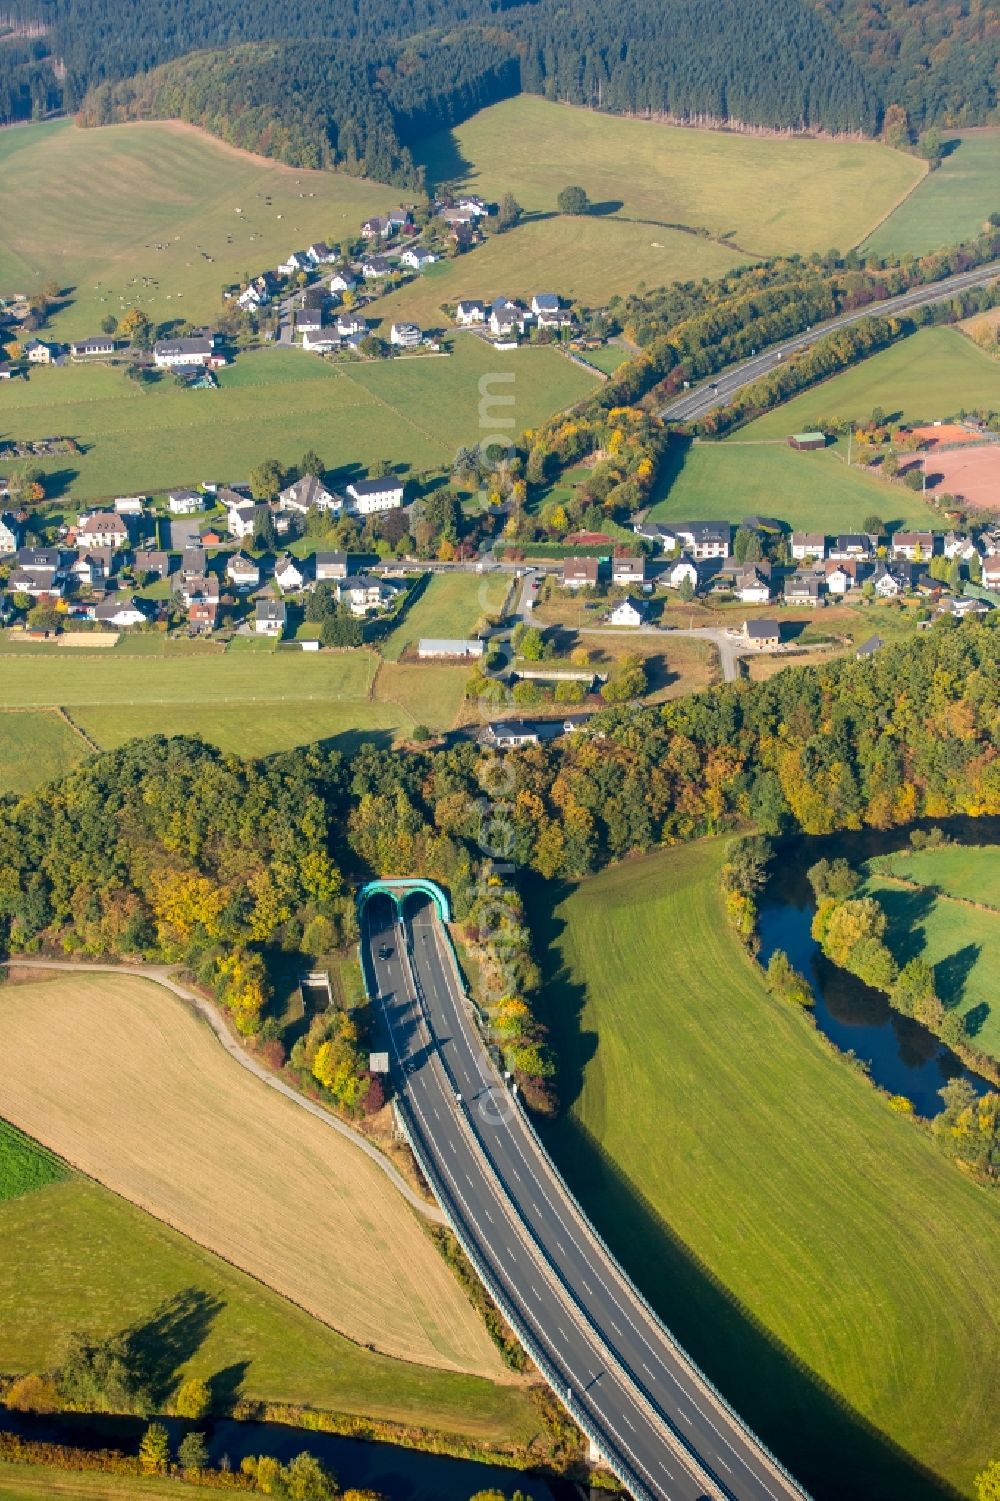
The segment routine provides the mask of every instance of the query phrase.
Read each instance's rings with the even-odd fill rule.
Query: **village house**
[[[331,263],[337,259],[338,250],[329,246],[325,241],[318,241],[308,246],[306,253],[311,263],[317,265]]]
[[[948,596],[941,599],[937,606],[937,614],[949,614],[958,620],[963,619],[970,615],[978,617],[989,613],[991,606],[987,601],[977,597],[965,596],[954,597]]]
[[[957,560],[961,562],[969,562],[974,557],[979,557],[979,552],[975,544],[969,535],[952,530],[944,535],[942,543],[943,556],[949,560]]]
[[[167,507],[170,515],[184,515],[196,513],[204,508],[208,502],[208,497],[200,492],[188,489],[169,491],[167,498]]]
[[[646,586],[646,562],[644,557],[616,557],[612,557],[612,584],[617,587],[631,588],[637,586],[642,587]]]
[[[401,264],[418,271],[422,271],[426,266],[436,263],[438,258],[431,250],[415,244],[404,249],[399,258]]]
[[[22,355],[30,364],[48,365],[54,362],[58,355],[58,346],[35,339],[31,339],[22,346]]]
[[[114,507],[115,513],[120,516],[140,517],[144,514],[146,502],[146,496],[124,496],[115,498]]]
[[[884,640],[876,634],[869,638],[856,649],[855,655],[857,660],[863,660],[876,654],[885,644]]]
[[[880,599],[889,599],[897,597],[911,586],[911,579],[908,571],[894,565],[880,562],[876,565],[872,579],[875,592]]]
[[[221,587],[219,578],[214,574],[198,574],[181,572],[176,592],[188,608],[194,600],[214,601],[217,605],[221,596]]]
[[[331,328],[326,327],[306,328],[301,334],[303,350],[323,355],[337,351],[342,347],[343,341],[338,333]]]
[[[225,570],[226,576],[236,590],[241,591],[256,588],[260,582],[260,569],[257,563],[240,551],[228,557]]]
[[[701,577],[699,567],[689,555],[685,554],[668,566],[665,577],[670,587],[678,588],[685,584],[689,584],[696,593],[701,582]]]
[[[825,603],[824,592],[826,582],[822,575],[814,573],[797,573],[785,579],[784,590],[785,603],[790,606],[800,606],[819,607]]]
[[[352,482],[345,489],[352,510],[358,515],[367,515],[384,512],[402,507],[404,498],[404,483],[392,475],[382,477],[365,479]]]
[[[294,321],[295,332],[301,335],[305,332],[317,332],[323,327],[323,315],[322,308],[313,306],[306,306],[295,310]]]
[[[24,592],[34,597],[48,593],[61,594],[64,571],[62,554],[58,549],[22,547],[16,555],[17,569],[10,574],[9,585],[12,592]]]
[[[637,522],[632,525],[634,533],[645,540],[653,543],[664,552],[672,552],[678,544],[678,539],[673,528],[658,522]]]
[[[848,561],[863,561],[871,559],[875,554],[879,539],[869,534],[841,534],[834,538],[827,554],[828,559],[835,562]]]
[[[80,550],[70,565],[69,573],[79,586],[93,588],[103,583],[113,575],[118,554],[111,548],[93,548]]]
[[[283,600],[263,599],[257,602],[255,610],[255,630],[257,634],[279,638],[283,633],[287,619],[287,610]]]
[[[7,583],[11,594],[24,594],[35,600],[45,597],[59,598],[65,593],[62,573],[49,573],[23,568],[16,568],[10,572]]]
[[[390,343],[395,346],[406,348],[418,348],[422,341],[422,336],[420,328],[414,324],[406,322],[392,324],[390,330]]]
[[[0,516],[0,557],[16,552],[21,545],[23,533],[23,527],[18,517],[10,512],[2,512]]]
[[[374,215],[362,222],[360,227],[361,237],[367,240],[383,238],[391,234],[392,230],[389,220],[386,216]]]
[[[283,593],[297,592],[303,588],[307,575],[307,570],[304,562],[294,559],[291,555],[286,553],[281,556],[275,563],[274,574],[275,581]]]
[[[319,553],[315,557],[315,577],[317,582],[327,582],[336,581],[363,572],[377,561],[377,555],[336,551]]]
[[[982,581],[983,587],[989,590],[1000,590],[1000,554],[994,554],[984,559],[982,565]]]
[[[671,527],[676,539],[673,545],[679,545],[697,561],[729,558],[732,528],[728,522],[716,521],[677,523]]]
[[[793,532],[791,539],[791,556],[794,561],[815,560],[820,561],[826,559],[826,538],[824,534],[805,532]]]
[[[239,497],[239,504],[230,505],[227,514],[227,529],[231,537],[241,541],[253,537],[258,528],[269,514],[269,508],[265,505]]]
[[[563,560],[562,571],[562,586],[572,590],[597,587],[600,569],[599,559],[591,557],[570,557]]]
[[[935,543],[934,533],[929,531],[897,532],[891,538],[891,553],[893,558],[911,561],[929,560],[934,555]]]
[[[128,528],[122,517],[112,512],[95,512],[79,519],[75,529],[75,536],[78,546],[119,548],[126,546],[129,540]]]
[[[374,255],[364,259],[361,264],[361,272],[364,280],[376,280],[386,276],[391,272],[391,264],[384,256]]]
[[[740,602],[749,604],[766,603],[770,601],[772,594],[771,565],[766,562],[757,562],[744,565],[736,570],[733,576],[733,589]]]
[[[208,563],[206,549],[197,543],[191,542],[185,547],[181,557],[180,572],[185,579],[197,578],[206,575]]]
[[[637,627],[643,624],[647,617],[647,604],[641,599],[629,596],[614,607],[609,616],[610,623],[616,626]]]
[[[754,650],[768,650],[777,648],[780,643],[780,624],[774,619],[763,619],[744,620],[742,628],[742,635],[747,646]]]
[[[844,596],[856,586],[857,580],[857,565],[850,562],[836,562],[829,560],[826,566],[825,576],[827,589],[831,595]]]
[[[349,267],[337,268],[331,276],[328,284],[332,293],[342,293],[353,290],[357,284],[356,279]]]
[[[98,336],[76,341],[70,343],[70,354],[75,358],[109,357],[115,352],[115,340],[106,334]]]
[[[287,278],[296,275],[301,272],[306,272],[311,269],[312,264],[306,252],[302,251],[293,251],[284,262],[279,265],[278,270],[279,274]]]
[[[155,365],[160,368],[172,368],[186,366],[206,366],[213,362],[215,351],[214,335],[201,335],[158,341],[154,344],[153,355]]]
[[[457,302],[455,320],[458,325],[464,327],[484,324],[486,320],[486,310],[482,301],[462,299]]]
[[[97,605],[94,611],[94,618],[99,624],[116,629],[125,629],[144,623],[146,616],[133,597],[123,596],[116,599],[103,602]]]
[[[368,574],[360,574],[339,581],[335,587],[339,603],[347,605],[353,615],[360,617],[386,608],[395,601],[400,586],[390,581]]]
[[[134,570],[138,578],[153,576],[160,578],[168,578],[171,571],[173,560],[170,553],[160,550],[148,550],[140,549],[134,553]]]
[[[489,316],[489,328],[496,337],[506,337],[523,332],[532,315],[516,301],[503,297],[498,297],[491,305]]]
[[[342,501],[329,490],[320,479],[313,475],[307,473],[281,491],[279,497],[280,505],[285,509],[303,516],[315,509],[325,512],[338,512],[342,507]]]
[[[191,600],[189,604],[187,618],[190,631],[194,634],[209,634],[216,628],[219,612],[219,601],[215,598],[198,597]]]
[[[368,333],[368,322],[358,314],[345,310],[337,314],[336,325],[337,332],[341,339],[348,340],[362,337]]]
[[[531,311],[535,317],[539,328],[558,329],[572,327],[574,320],[570,310],[562,308],[558,295],[554,293],[535,293],[531,300]]]

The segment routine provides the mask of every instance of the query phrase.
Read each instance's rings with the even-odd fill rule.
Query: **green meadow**
[[[475,574],[454,572],[433,574],[419,597],[409,608],[400,624],[386,639],[381,649],[387,661],[396,662],[408,646],[414,645],[422,637],[466,640],[485,618],[499,612],[512,585],[507,574]]]
[[[914,1121],[895,1115],[868,1082],[835,1056],[804,1016],[772,999],[726,922],[719,881],[726,845],[720,839],[630,860],[561,893],[535,889],[531,916],[539,953],[544,953],[546,1014],[559,1060],[563,1117],[547,1138],[558,1163],[606,1238],[690,1353],[818,1501],[863,1495],[867,1501],[938,1501],[972,1492],[972,1478],[995,1453],[1000,1260],[1000,1215],[994,1198],[965,1179]]]
[[[922,255],[975,237],[984,229],[990,213],[1000,211],[1000,131],[995,126],[961,131],[942,131],[947,150],[939,168],[922,179],[913,191],[864,242],[861,249],[885,256]]]
[[[778,440],[826,422],[867,420],[876,406],[900,421],[921,422],[952,417],[962,409],[1000,409],[1000,364],[955,328],[925,328],[867,360],[797,396],[741,429],[735,441]]]
[[[933,966],[937,991],[945,1006],[964,1015],[974,1045],[1000,1059],[1000,969],[995,960],[1000,939],[1000,847],[954,846],[890,856],[888,863],[895,880],[881,871],[869,869],[865,890],[878,898],[888,916],[886,942],[900,965],[918,954]]]
[[[85,740],[64,718],[51,708],[19,712],[0,712],[0,790],[21,793],[64,774],[89,751]]]
[[[726,442],[698,442],[669,454],[656,488],[660,496],[649,513],[652,520],[718,519],[736,522],[753,514],[777,517],[794,529],[834,532],[860,529],[863,519],[872,513],[913,526],[928,524],[930,513],[920,498],[901,485],[891,485],[846,464],[836,451],[799,453],[778,442]]]
[[[459,338],[450,357],[334,365],[299,350],[272,348],[241,357],[231,369],[221,372],[218,391],[179,389],[168,376],[139,389],[120,369],[104,365],[43,368],[5,389],[0,437],[34,439],[55,434],[74,438],[83,452],[40,460],[39,466],[52,474],[51,490],[84,501],[190,485],[214,478],[224,481],[244,480],[253,464],[270,456],[292,465],[309,447],[319,451],[328,469],[350,478],[385,457],[403,474],[449,466],[457,447],[480,439],[482,384],[513,402],[501,412],[514,434],[589,394],[598,379],[549,348],[530,348],[498,354],[477,338]]]
[[[400,190],[345,175],[292,168],[231,148],[208,134],[176,122],[142,123],[83,130],[66,120],[4,131],[0,137],[0,196],[8,206],[0,243],[0,294],[36,292],[52,279],[67,293],[66,305],[50,325],[57,339],[97,334],[101,319],[140,305],[153,322],[211,320],[221,305],[221,289],[244,276],[277,266],[290,252],[322,238],[334,244],[355,239],[363,219],[398,202]]]

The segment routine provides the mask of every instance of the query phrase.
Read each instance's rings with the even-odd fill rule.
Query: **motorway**
[[[725,407],[740,390],[773,370],[789,355],[807,348],[829,333],[869,317],[898,315],[922,306],[945,300],[957,293],[987,284],[1000,276],[1000,262],[993,262],[970,271],[955,274],[928,286],[916,288],[892,298],[848,312],[809,329],[719,373],[711,381],[681,395],[661,409],[660,416],[668,422],[694,422],[720,407]]]
[[[801,1501],[804,1493],[761,1446],[677,1346],[591,1230],[489,1058],[475,1028],[446,937],[430,899],[416,893],[406,901],[404,922],[387,896],[370,897],[362,917],[362,950],[369,986],[387,1040],[400,1110],[432,1186],[487,1286],[554,1389],[637,1501],[664,1497],[670,1500]]]

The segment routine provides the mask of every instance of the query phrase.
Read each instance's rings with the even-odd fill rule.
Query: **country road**
[[[430,899],[416,892],[407,897],[402,920],[388,895],[371,896],[362,915],[362,948],[367,984],[385,1031],[401,1116],[438,1198],[487,1286],[559,1397],[637,1501],[802,1501],[803,1491],[758,1442],[680,1349],[597,1238],[558,1175],[518,1104],[493,1068],[473,1023],[446,936]]]
[[[760,354],[729,367],[693,390],[685,392],[662,408],[660,414],[664,420],[674,422],[693,422],[718,408],[726,406],[739,391],[773,370],[790,354],[806,349],[828,334],[868,317],[896,315],[944,300],[962,291],[985,285],[1000,277],[1000,260],[970,271],[955,274],[931,285],[912,289],[895,297],[842,314],[767,349]]]

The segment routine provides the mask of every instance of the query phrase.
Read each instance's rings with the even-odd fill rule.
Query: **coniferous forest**
[[[179,117],[205,126],[229,141],[301,166],[335,166],[417,187],[412,149],[429,130],[459,121],[481,107],[522,91],[611,111],[767,128],[877,134],[890,116],[896,141],[933,126],[981,123],[997,117],[1000,68],[1000,10],[995,0],[946,12],[931,0],[740,0],[637,0],[624,11],[593,0],[546,0],[506,7],[498,0],[372,0],[364,6],[344,0],[195,4],[193,0],[20,0],[20,20],[44,27],[44,35],[26,38],[16,25],[0,35],[0,120],[34,119],[59,108],[80,113],[85,124],[140,117]]]

